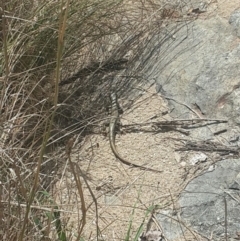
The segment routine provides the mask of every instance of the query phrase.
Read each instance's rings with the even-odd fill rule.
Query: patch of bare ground
[[[175,130],[165,132],[165,128],[158,128],[153,124],[160,121],[172,120],[167,113],[168,109],[166,103],[156,92],[154,88],[143,93],[130,109],[125,111],[121,118],[122,132],[117,134],[116,143],[119,152],[124,158],[130,162],[162,171],[162,173],[156,173],[148,171],[143,171],[138,168],[132,168],[123,164],[115,158],[110,148],[109,141],[107,137],[103,135],[93,135],[87,136],[83,142],[75,147],[72,152],[72,161],[76,162],[83,172],[87,173],[86,178],[97,200],[98,208],[98,221],[99,229],[104,240],[123,240],[127,233],[133,211],[134,210],[132,228],[133,234],[141,226],[142,222],[148,223],[151,213],[147,215],[147,210],[156,207],[156,212],[160,211],[165,208],[170,208],[174,209],[175,201],[184,184],[184,175],[186,168],[181,165],[181,156],[175,150],[177,142],[173,138],[180,139],[185,137],[185,135]],[[78,199],[77,189],[71,173],[67,167],[61,174],[61,179],[56,186],[55,191],[63,209],[68,210],[69,214],[64,214],[69,218],[68,222],[72,224],[73,229],[77,233],[76,224],[81,214],[81,203]],[[87,213],[87,224],[85,228],[85,237],[90,237],[94,238],[96,235],[96,213],[92,198],[86,186],[84,185],[86,203],[90,207]],[[127,128],[133,124],[136,125],[135,129]],[[149,123],[143,127],[140,125],[144,123]]]

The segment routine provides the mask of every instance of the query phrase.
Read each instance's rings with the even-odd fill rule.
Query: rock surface
[[[187,21],[181,24],[168,26],[168,35],[158,36],[152,39],[145,53],[145,58],[147,62],[146,73],[148,80],[155,80],[157,92],[164,97],[172,107],[171,115],[175,118],[188,119],[194,118],[227,119],[228,123],[203,127],[196,130],[191,131],[191,137],[200,140],[211,140],[220,142],[227,146],[234,145],[238,148],[239,144],[240,104],[240,39],[240,9],[236,7],[228,19],[218,16],[207,18],[200,18],[195,21]],[[226,226],[230,236],[234,237],[240,228],[239,211],[240,213],[239,198],[240,189],[239,187],[240,159],[221,160],[214,168],[191,181],[181,196],[179,203],[182,210],[181,219],[204,236],[210,238],[212,234],[217,240],[224,239]],[[160,215],[159,220],[165,228],[165,234],[169,240],[176,238],[176,234],[172,235],[172,229],[167,227],[166,220]]]
[[[236,236],[237,231],[240,230],[240,215],[239,217],[240,209],[239,199],[240,189],[239,184],[240,160],[228,159],[217,163],[214,170],[210,172],[206,171],[203,175],[199,176],[189,183],[185,190],[181,195],[179,202],[181,209],[181,218],[192,227],[204,236],[209,238],[212,236],[215,241],[225,237],[225,228],[227,227],[228,236],[232,237]]]
[[[167,97],[168,102],[173,108],[172,115],[176,118],[228,118],[228,125],[213,126],[211,130],[205,128],[192,135],[195,137],[207,139],[212,139],[214,132],[227,128],[229,130],[223,136],[228,140],[231,138],[239,131],[237,126],[240,124],[240,116],[239,112],[240,100],[240,83],[239,79],[240,71],[240,53],[239,38],[235,35],[232,27],[227,20],[219,17],[209,19],[203,20],[201,19],[183,24],[178,30],[173,26],[169,27],[169,36],[166,40],[166,36],[158,42],[159,36],[153,39],[151,46],[155,43],[156,50],[151,58],[155,61],[148,61],[147,71],[148,79],[154,79],[156,83],[156,88],[161,95]],[[239,20],[237,12],[231,16],[231,20],[232,25],[237,26]]]
[[[234,31],[239,38],[240,36],[240,9],[238,9],[236,10],[232,13],[230,17],[229,22],[232,26],[234,30]]]

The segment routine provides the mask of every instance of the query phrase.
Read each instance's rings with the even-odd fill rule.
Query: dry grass
[[[3,1],[0,9],[1,33],[0,38],[3,51],[0,55],[0,84],[1,98],[0,107],[1,111],[0,122],[1,145],[0,174],[0,224],[1,228],[0,235],[1,240],[80,240],[86,221],[85,217],[88,210],[86,206],[82,188],[82,181],[90,189],[85,178],[80,179],[79,175],[84,176],[78,168],[69,160],[77,189],[77,198],[80,198],[82,205],[78,218],[78,231],[75,237],[72,233],[68,221],[56,200],[52,188],[53,184],[59,179],[58,173],[64,166],[61,161],[63,156],[69,152],[65,152],[65,142],[74,136],[79,142],[87,133],[92,132],[99,122],[105,115],[106,97],[113,86],[120,93],[129,93],[134,85],[142,82],[142,63],[138,61],[144,47],[150,40],[153,33],[160,33],[163,20],[171,21],[176,18],[176,11],[167,11],[165,7],[154,1],[89,0],[79,1],[35,1],[11,0]],[[123,80],[113,84],[112,79],[127,67],[126,73],[127,77]],[[97,202],[91,194],[97,210]]]

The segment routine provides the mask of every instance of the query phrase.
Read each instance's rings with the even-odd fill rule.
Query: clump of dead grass
[[[1,99],[0,106],[1,110],[0,125],[1,142],[0,177],[0,212],[1,240],[72,240],[76,238],[68,227],[68,220],[61,217],[61,209],[55,200],[54,195],[51,191],[51,186],[58,177],[57,171],[62,165],[60,159],[66,154],[62,147],[65,140],[76,134],[80,137],[94,126],[98,119],[105,115],[104,108],[106,96],[112,85],[112,78],[123,69],[133,67],[132,76],[139,72],[141,65],[134,65],[145,45],[149,40],[149,36],[161,26],[161,20],[157,12],[162,10],[161,6],[151,1],[128,1],[104,0],[96,1],[92,0],[78,1],[17,1],[11,0],[2,2],[1,11],[1,35],[3,52],[0,56],[0,81]],[[141,81],[139,73],[137,78],[129,78],[118,86],[118,90],[125,91],[130,84]],[[76,235],[80,238],[84,225],[81,215],[87,210],[81,210],[79,221],[80,232]],[[76,177],[80,197],[82,193],[80,179]],[[73,174],[78,170],[73,168]]]

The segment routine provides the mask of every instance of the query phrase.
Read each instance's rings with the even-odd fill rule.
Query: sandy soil
[[[121,118],[121,131],[116,138],[116,144],[121,155],[130,162],[163,171],[160,173],[156,173],[148,171],[143,171],[138,168],[132,168],[123,164],[115,158],[110,148],[108,138],[102,135],[93,135],[89,136],[78,146],[74,148],[72,155],[72,160],[77,163],[83,172],[87,173],[86,178],[93,192],[98,204],[98,217],[99,227],[105,240],[121,240],[126,236],[132,214],[133,218],[132,230],[133,234],[138,229],[143,221],[147,224],[151,215],[146,211],[150,208],[156,206],[156,213],[165,208],[175,209],[177,205],[175,201],[178,195],[186,183],[195,173],[196,168],[191,166],[188,161],[191,155],[182,153],[175,151],[180,139],[186,138],[186,135],[176,130],[166,131],[163,127],[158,129],[153,123],[161,121],[171,120],[170,116],[166,114],[168,111],[167,104],[160,96],[156,94],[155,88],[151,88],[142,95],[130,110],[125,111]],[[81,207],[81,203],[77,197],[78,195],[73,177],[68,167],[61,174],[62,180],[57,183],[56,189],[60,203],[66,203],[65,208],[70,212],[68,224],[76,228],[76,220],[78,220]],[[88,205],[92,204],[87,214],[87,225],[85,234],[87,238],[92,231],[93,238],[95,236],[96,216],[91,195],[84,184],[86,202]],[[149,123],[143,127],[138,126],[135,131],[129,129],[127,125]]]

